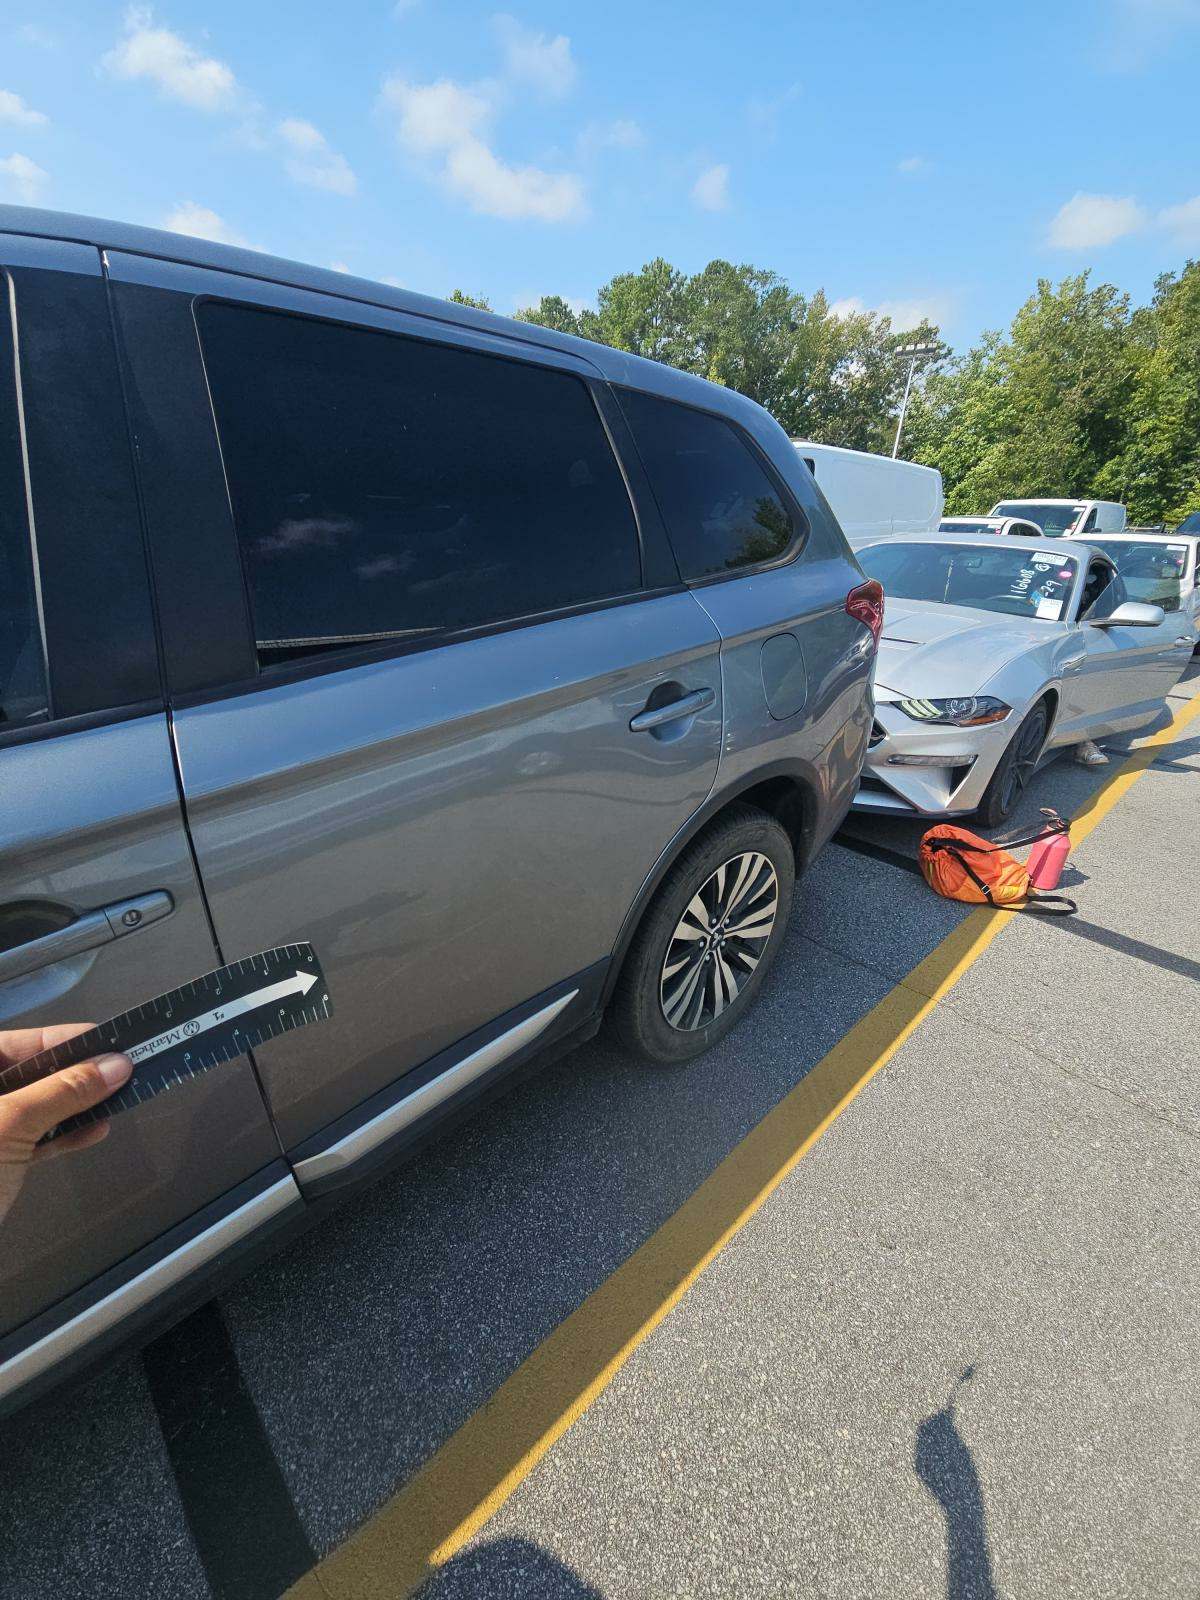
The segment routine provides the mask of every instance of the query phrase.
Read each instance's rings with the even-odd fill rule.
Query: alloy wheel
[[[664,1018],[676,1031],[691,1032],[709,1025],[735,1001],[757,967],[774,928],[779,898],[779,882],[770,858],[759,852],[744,852],[723,863],[704,882],[685,908],[669,941],[660,978],[660,999]]]

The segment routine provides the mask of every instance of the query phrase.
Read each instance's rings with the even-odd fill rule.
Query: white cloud
[[[27,127],[39,127],[47,125],[49,120],[46,115],[28,107],[20,95],[6,90],[0,90],[0,121]]]
[[[226,244],[248,247],[248,241],[227,224],[219,214],[192,201],[186,201],[177,205],[163,220],[162,227],[172,232]]]
[[[1189,248],[1200,247],[1200,195],[1186,201],[1162,209],[1155,218],[1159,225],[1175,235],[1179,243]]]
[[[631,150],[641,148],[645,143],[645,135],[640,125],[634,119],[618,118],[608,122],[592,122],[587,125],[579,137],[579,149],[586,155],[605,149]]]
[[[1052,248],[1074,250],[1104,247],[1142,228],[1147,220],[1143,208],[1132,198],[1088,194],[1079,192],[1063,205],[1050,223],[1046,241]]]
[[[295,117],[280,121],[277,132],[290,153],[285,157],[285,168],[295,182],[344,195],[354,194],[358,185],[355,175],[344,157],[332,149],[320,131],[310,122]]]
[[[719,211],[727,209],[729,204],[729,188],[730,168],[728,164],[722,163],[708,168],[696,179],[691,191],[692,198],[696,205],[702,209],[712,211]]]
[[[500,13],[493,18],[493,27],[501,47],[506,75],[515,82],[528,84],[547,98],[563,98],[574,87],[577,72],[568,37],[560,34],[552,39],[527,28],[511,15]]]
[[[859,296],[842,297],[831,302],[828,309],[831,315],[840,319],[866,314],[889,318],[893,331],[898,333],[907,332],[927,322],[940,328],[952,317],[954,309],[954,296],[944,293],[935,293],[924,296],[884,299],[870,306]]]
[[[394,76],[384,83],[380,105],[394,119],[398,143],[408,154],[430,161],[437,180],[451,193],[466,201],[476,212],[509,220],[532,219],[553,222],[573,220],[585,211],[583,186],[576,174],[547,172],[534,166],[512,166],[494,153],[489,141],[492,103],[480,92],[446,79],[426,84],[415,84]]]
[[[0,190],[7,190],[15,194],[19,200],[32,204],[36,202],[49,178],[49,173],[24,154],[15,153],[5,158],[0,158]]]
[[[134,6],[127,11],[124,20],[125,38],[102,58],[102,66],[113,75],[126,80],[146,79],[155,84],[163,96],[200,110],[212,112],[226,109],[235,101],[238,89],[234,73],[224,62],[203,54],[179,35],[166,28],[155,26],[149,9]]]
[[[927,170],[930,164],[922,155],[911,155],[901,159],[897,164],[897,171],[903,174],[915,174]]]
[[[751,97],[746,106],[747,119],[752,127],[769,142],[777,136],[784,113],[802,94],[802,85],[797,81],[775,95],[758,94]]]

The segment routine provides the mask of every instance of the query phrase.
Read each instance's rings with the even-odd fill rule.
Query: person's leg
[[[1092,740],[1085,740],[1076,746],[1074,752],[1074,759],[1076,763],[1084,766],[1093,767],[1108,764],[1109,758],[1099,746]]]

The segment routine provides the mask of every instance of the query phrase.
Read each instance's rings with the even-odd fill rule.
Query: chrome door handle
[[[63,928],[24,942],[0,953],[0,982],[22,976],[50,964],[99,947],[120,938],[170,914],[175,909],[170,894],[164,891],[154,891],[144,895],[118,902],[82,915]]]
[[[650,731],[671,721],[695,714],[715,704],[716,694],[712,688],[704,687],[661,706],[645,710],[632,718],[629,725],[632,732]]]

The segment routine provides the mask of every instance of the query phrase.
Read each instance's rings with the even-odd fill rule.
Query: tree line
[[[1043,278],[1005,332],[989,331],[966,354],[955,356],[930,322],[897,331],[888,318],[868,311],[835,312],[822,290],[806,297],[770,270],[716,260],[691,277],[659,258],[602,286],[595,309],[576,310],[559,296],[546,296],[516,317],[672,364],[745,393],[768,409],[791,435],[863,450],[890,452],[910,359],[902,347],[915,342],[933,344],[931,353],[919,359],[900,454],[941,469],[949,512],[984,512],[999,498],[1078,495],[1123,501],[1135,522],[1173,522],[1200,506],[1200,261],[1158,277],[1149,305],[1138,306],[1113,284],[1092,284],[1087,272],[1053,283]],[[487,302],[455,290],[452,299],[491,310]]]

